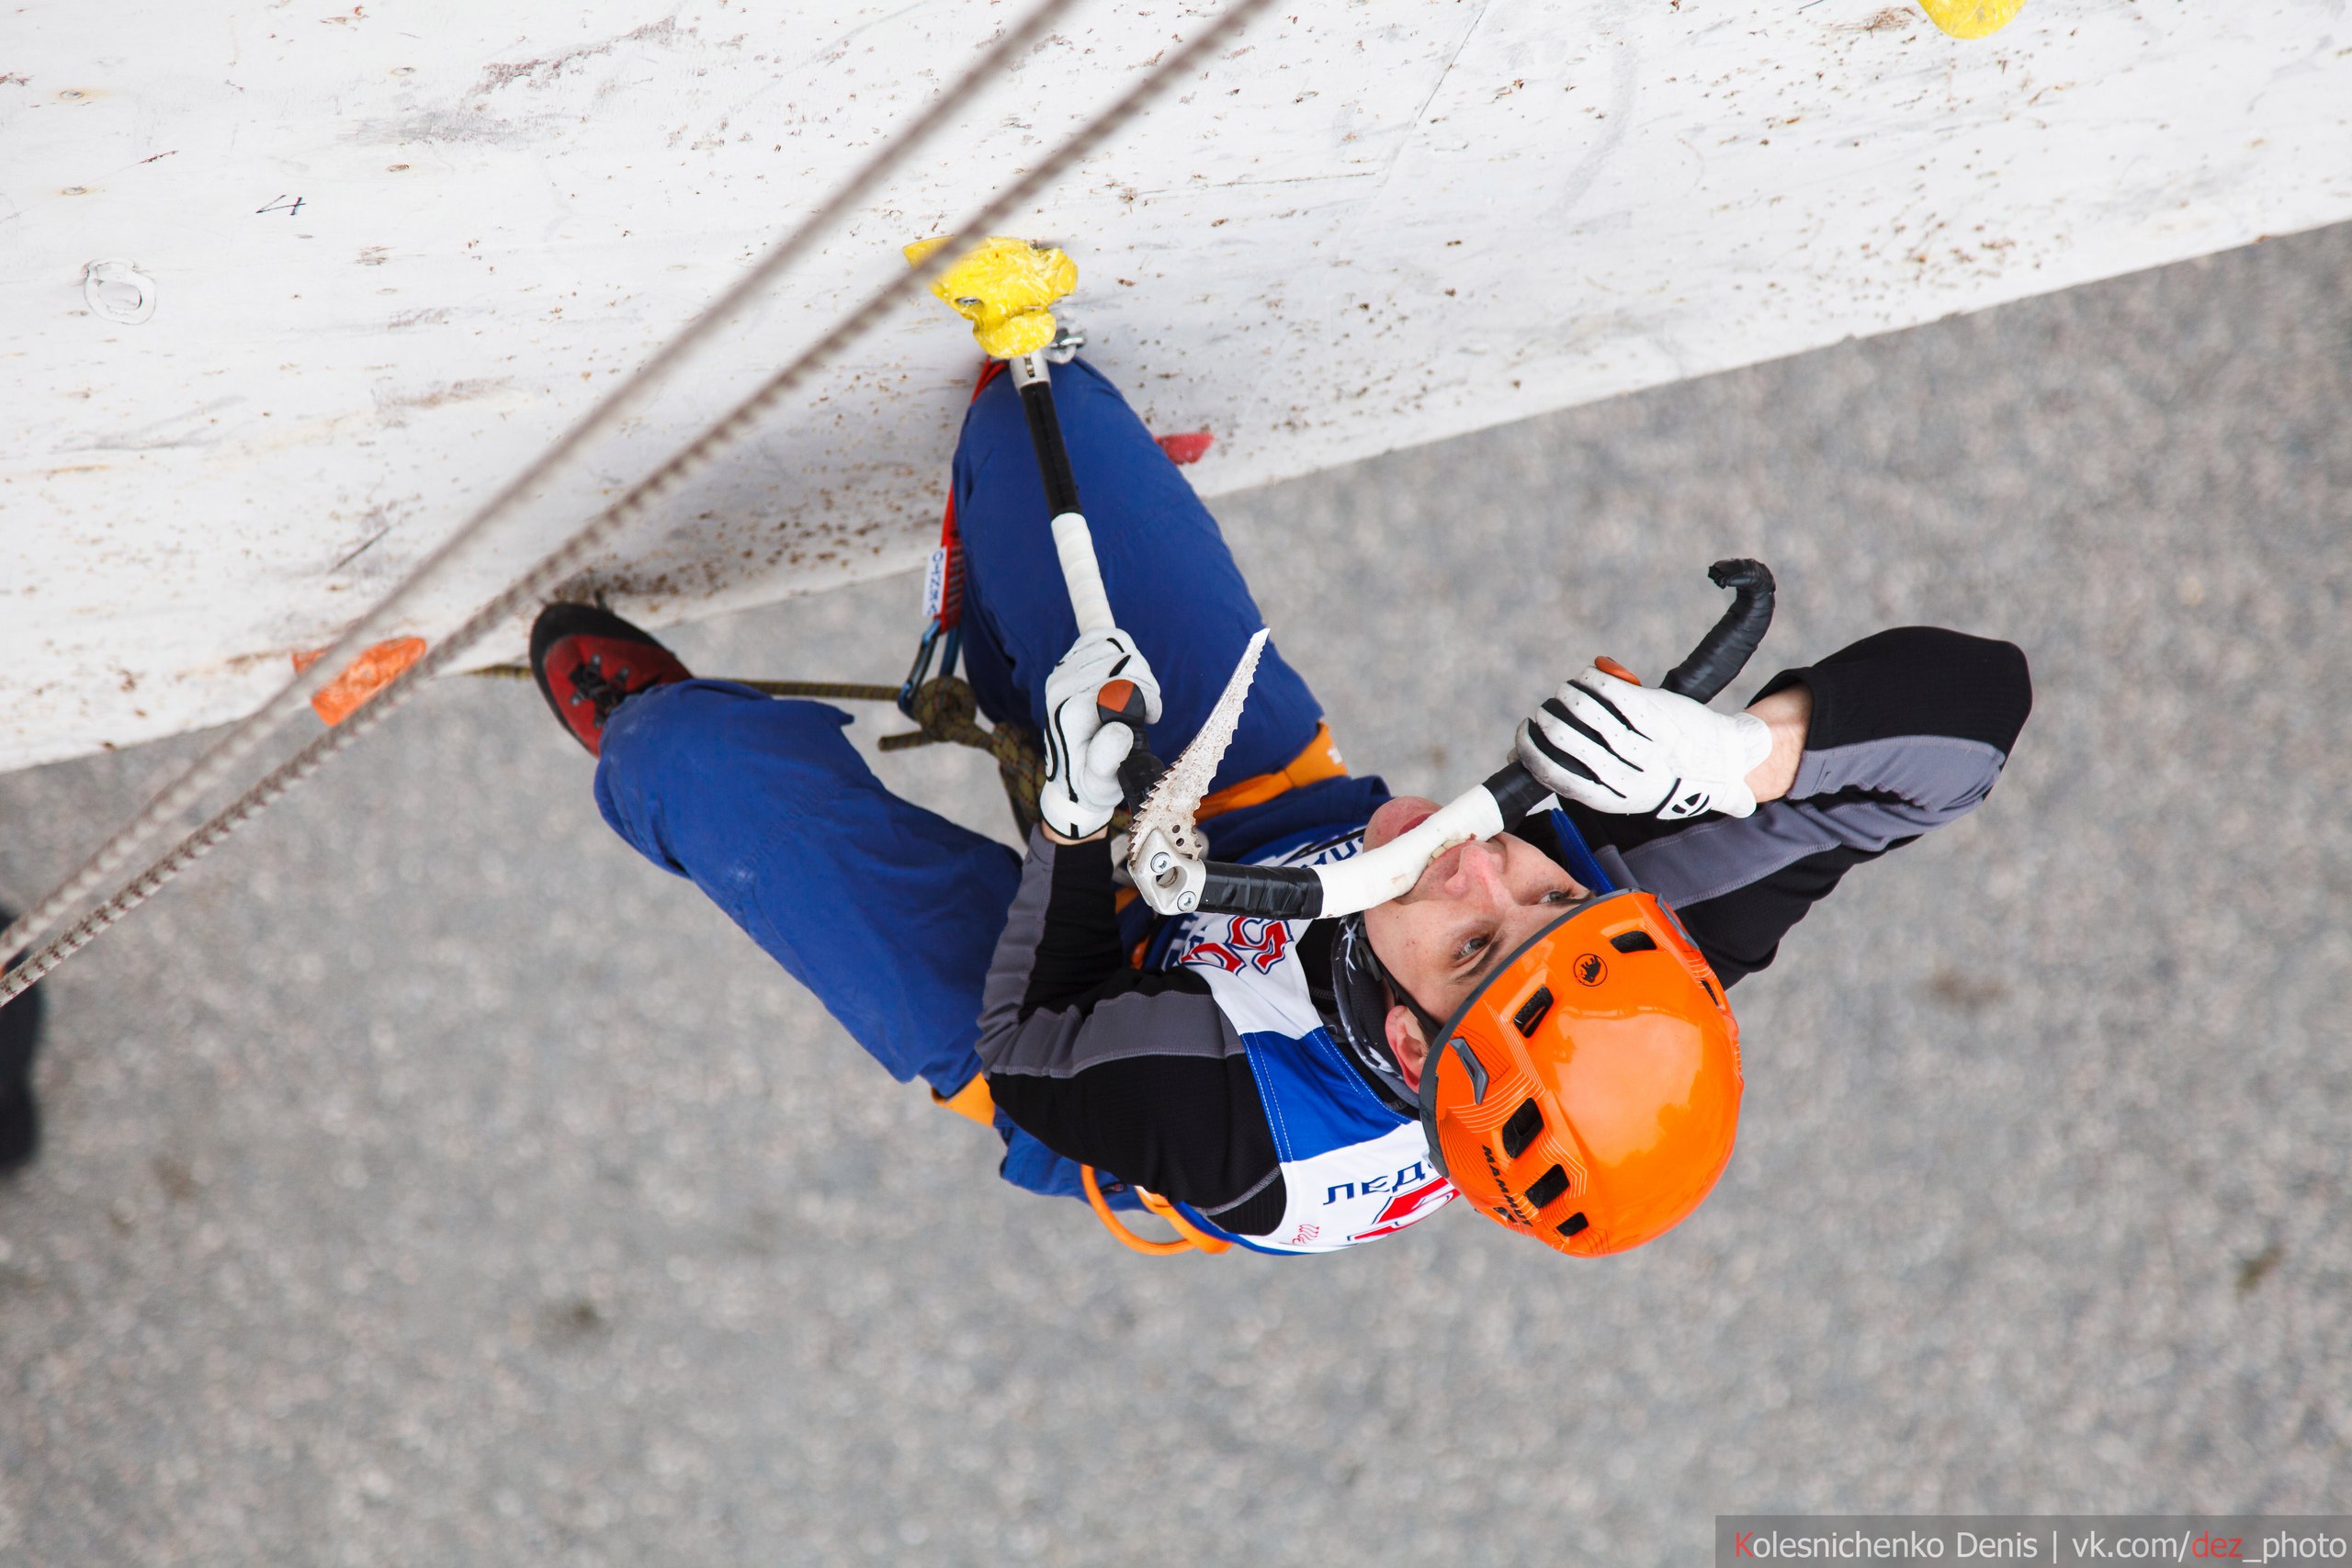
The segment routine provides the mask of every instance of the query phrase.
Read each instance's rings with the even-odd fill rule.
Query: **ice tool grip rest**
[[[1120,765],[1119,775],[1123,794],[1130,808],[1137,805],[1164,772],[1164,765],[1151,754],[1146,742],[1147,720],[1143,693],[1132,681],[1116,678],[1105,683],[1097,693],[1097,717],[1104,724],[1116,722],[1127,725],[1136,736],[1136,745]]]

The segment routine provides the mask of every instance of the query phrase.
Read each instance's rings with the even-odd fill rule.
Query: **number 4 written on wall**
[[[281,195],[270,203],[260,209],[255,209],[256,214],[265,214],[275,211],[285,211],[290,216],[299,212],[304,204],[305,198],[298,196],[289,200],[287,196]]]

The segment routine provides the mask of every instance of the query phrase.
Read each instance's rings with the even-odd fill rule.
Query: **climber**
[[[1408,895],[1354,917],[1309,922],[1213,915],[1161,919],[1116,885],[1107,833],[1132,733],[1100,717],[1093,694],[1114,675],[1140,689],[1154,749],[1173,757],[1201,725],[1261,617],[1212,517],[1108,380],[1081,359],[1055,368],[1051,383],[1119,629],[1079,635],[1049,539],[1044,491],[1011,377],[985,378],[966,416],[951,477],[964,556],[964,659],[983,715],[1043,735],[1050,760],[1025,857],[888,793],[847,742],[838,709],[696,678],[652,636],[594,606],[551,604],[533,629],[531,662],[552,711],[592,755],[605,819],[656,865],[695,881],[890,1071],[999,1133],[1006,1179],[1033,1190],[1076,1195],[1093,1167],[1127,1207],[1146,1189],[1215,1235],[1272,1252],[1319,1252],[1396,1233],[1467,1190],[1484,1212],[1569,1253],[1618,1251],[1660,1234],[1697,1205],[1729,1156],[1741,1082],[1736,1030],[1721,990],[1773,963],[1783,935],[1851,869],[1974,808],[1993,787],[2031,704],[2025,656],[2012,645],[1926,626],[1887,630],[1770,680],[1744,714],[1722,714],[1596,663],[1563,684],[1520,728],[1515,755],[1561,806],[1437,857]],[[1200,816],[1221,860],[1307,865],[1388,841],[1435,809],[1345,769],[1306,682],[1270,646]]]

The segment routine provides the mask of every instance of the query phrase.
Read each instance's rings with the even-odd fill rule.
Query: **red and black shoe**
[[[600,754],[604,728],[622,702],[650,688],[691,679],[691,672],[670,650],[650,634],[608,611],[591,605],[559,604],[545,607],[534,624],[529,660],[541,693],[559,719],[592,755]]]

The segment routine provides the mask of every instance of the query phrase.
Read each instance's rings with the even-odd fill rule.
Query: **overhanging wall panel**
[[[289,651],[327,643],[987,47],[1000,6],[801,4],[788,22],[745,5],[323,3],[258,4],[20,10],[0,71],[0,341],[13,419],[0,454],[0,527],[14,566],[0,583],[0,767],[233,717],[284,679]],[[1210,494],[1637,388],[1905,325],[2352,216],[2352,28],[2334,3],[2039,0],[1994,40],[1955,44],[1908,8],[1841,0],[1773,9],[1718,3],[1367,0],[1274,13],[1012,227],[1068,243],[1082,267],[1071,315],[1157,428],[1216,434],[1194,482]],[[665,620],[903,568],[927,545],[974,351],[937,308],[907,310],[617,548],[594,574],[623,608]],[[1203,6],[1102,4],[971,100],[963,134],[842,229],[762,312],[423,600],[408,629],[436,637],[899,266],[897,246],[952,220],[1200,25]],[[88,309],[85,268],[112,258],[153,279],[153,318],[125,325]],[[519,626],[481,658],[512,657]]]

